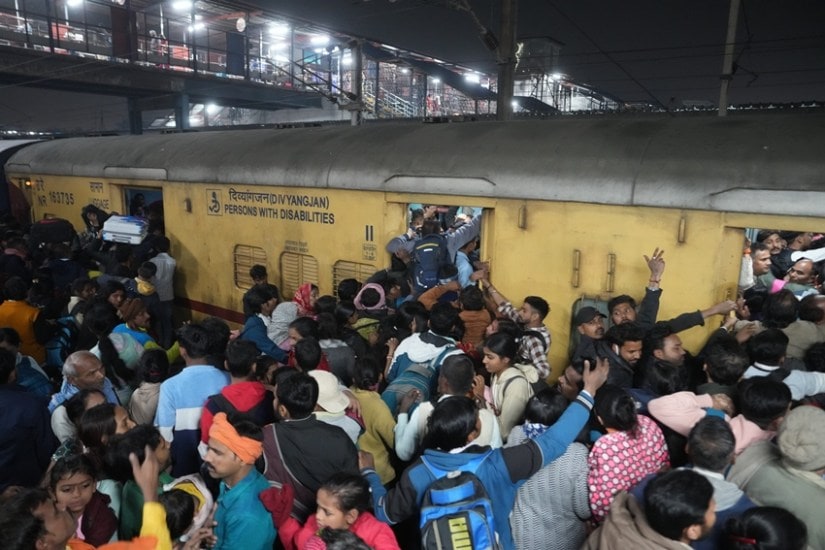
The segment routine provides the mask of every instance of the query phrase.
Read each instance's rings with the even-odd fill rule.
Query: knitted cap
[[[136,317],[147,309],[143,301],[139,298],[133,298],[126,301],[120,308],[119,313],[124,322],[129,322],[135,319]]]
[[[782,422],[778,431],[778,446],[786,464],[794,468],[806,471],[814,471],[825,467],[825,410],[810,406],[800,406],[789,413]]]

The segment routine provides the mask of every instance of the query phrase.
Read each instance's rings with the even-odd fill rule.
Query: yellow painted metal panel
[[[236,246],[260,248],[267,260],[271,281],[291,281],[281,290],[288,298],[296,285],[310,277],[319,285],[321,294],[332,294],[347,265],[356,265],[359,278],[371,268],[380,269],[390,265],[385,242],[406,230],[406,208],[416,202],[485,207],[481,256],[491,264],[491,278],[498,288],[518,305],[525,295],[534,294],[547,298],[552,310],[546,322],[554,336],[549,358],[556,375],[567,363],[572,305],[584,295],[606,300],[621,293],[641,298],[649,275],[643,257],[657,247],[665,249],[666,267],[659,319],[667,319],[687,311],[697,311],[733,295],[738,275],[743,227],[777,227],[785,229],[820,229],[822,220],[647,207],[626,207],[579,203],[411,194],[365,191],[163,182],[166,231],[172,240],[172,255],[178,260],[177,295],[238,313],[243,289],[236,284]],[[47,212],[68,219],[81,229],[80,208],[90,202],[108,210],[124,211],[119,186],[158,187],[158,181],[94,181],[79,177],[33,176],[33,207],[38,218]],[[721,319],[713,319],[702,329],[692,329],[682,335],[688,350],[695,351]],[[573,285],[574,250],[579,250],[577,288]],[[615,257],[611,293],[609,267],[610,257]],[[679,224],[684,223],[684,242],[679,242]],[[275,261],[284,253],[295,263]]]

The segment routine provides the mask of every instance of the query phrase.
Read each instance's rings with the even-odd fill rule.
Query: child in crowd
[[[326,548],[317,534],[321,529],[349,530],[361,538],[373,550],[401,550],[389,525],[378,521],[368,510],[371,504],[371,496],[368,482],[359,475],[340,473],[334,475],[320,487],[317,493],[317,512],[309,517],[303,526],[296,520],[290,516],[294,493],[292,487],[287,484],[280,488],[273,487],[261,493],[260,498],[271,514],[278,531],[278,535],[286,550],[293,550],[313,548]]]
[[[158,499],[164,509],[166,516],[166,524],[173,542],[172,550],[197,550],[214,542],[214,537],[212,531],[212,526],[196,528],[193,524],[193,518],[198,507],[197,499],[185,490],[177,489],[171,489],[161,494]]]
[[[77,522],[76,538],[83,540],[96,547],[113,540],[117,530],[117,519],[114,512],[109,507],[110,498],[95,489],[96,470],[91,460],[85,455],[73,455],[59,459],[50,472],[49,489],[58,506],[66,509]]]
[[[130,455],[134,455],[140,462],[144,461],[146,448],[153,452],[159,465],[159,487],[171,483],[175,480],[165,471],[170,464],[170,444],[161,437],[158,429],[153,426],[141,425],[127,432],[111,437],[107,444],[104,457],[105,469],[113,481],[121,485],[119,513],[119,535],[122,540],[128,540],[139,534],[141,528],[144,499],[141,491],[133,477]]]
[[[306,336],[297,340],[289,354],[288,366],[299,369],[303,372],[308,372],[316,369],[328,372],[332,372],[325,355],[317,339],[312,336]]]
[[[698,421],[708,415],[722,416],[730,425],[736,440],[735,455],[739,455],[749,446],[760,441],[773,439],[792,402],[791,391],[783,382],[765,377],[758,377],[740,381],[736,388],[740,414],[731,418],[729,414],[733,412],[725,395],[696,395],[690,392],[681,392],[658,398],[650,402],[650,413],[658,421],[682,435],[686,435]]]
[[[589,454],[589,468],[588,483],[590,494],[590,504],[594,522],[604,522],[614,497],[622,491],[628,490],[647,476],[669,466],[669,455],[663,433],[656,423],[648,417],[637,413],[635,401],[626,390],[614,385],[606,384],[596,393],[593,412],[606,433],[596,441]]]
[[[99,474],[108,473],[103,471],[104,456],[111,438],[115,436],[125,434],[136,426],[123,407],[105,403],[91,408],[82,414],[78,428],[78,438],[83,445],[82,450],[83,454],[91,459]],[[120,483],[112,479],[107,475],[99,475],[97,486],[98,491],[109,497],[110,501],[110,507],[118,517],[119,516],[122,491],[122,487]]]

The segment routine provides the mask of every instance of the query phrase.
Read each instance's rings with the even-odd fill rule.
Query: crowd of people
[[[213,316],[173,327],[175,242],[150,215],[150,233],[139,246],[103,242],[99,233],[108,214],[90,205],[82,210],[86,227],[72,242],[37,242],[13,226],[5,232],[0,267],[4,300],[0,306],[0,530],[7,548],[307,549],[490,548],[519,549],[825,549],[825,420],[825,296],[821,292],[825,237],[808,233],[762,231],[747,250],[739,283],[743,296],[664,320],[658,316],[665,266],[663,250],[643,257],[651,274],[639,302],[628,294],[577,309],[572,316],[576,341],[556,383],[550,384],[548,300],[535,294],[513,303],[492,281],[478,254],[480,215],[473,210],[425,205],[411,212],[410,230],[387,243],[392,263],[365,281],[346,279],[330,290],[307,281],[285,298],[261,264],[249,270],[253,283],[239,302],[247,321],[237,330]],[[684,350],[679,332],[709,323],[719,326],[699,350]]]

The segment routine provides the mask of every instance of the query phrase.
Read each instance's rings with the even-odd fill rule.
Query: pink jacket
[[[648,412],[660,422],[683,436],[687,436],[695,424],[707,415],[706,409],[713,406],[712,396],[708,395],[697,395],[691,392],[679,392],[651,400],[648,404]],[[764,430],[741,415],[731,418],[725,415],[725,419],[729,424],[734,434],[736,442],[735,454],[738,455],[748,446],[758,441],[772,439],[776,433],[772,431]]]
[[[738,415],[729,421],[730,426],[734,434],[736,443],[735,455],[742,453],[748,446],[759,441],[772,439],[775,436],[776,432],[762,429],[754,423],[748,420],[742,415]]]
[[[705,409],[713,407],[713,401],[711,395],[698,395],[687,391],[683,391],[651,400],[648,404],[648,412],[656,419],[676,432],[686,437],[697,422],[707,415]],[[724,420],[729,421],[727,415]]]
[[[295,519],[290,517],[285,524],[278,528],[278,535],[286,550],[302,550],[318,548],[324,548],[323,543],[316,535],[319,531],[315,514],[311,514],[302,527]],[[388,525],[379,521],[369,512],[362,512],[350,529],[354,533],[360,537],[369,547],[375,550],[400,550],[394,534]]]
[[[602,522],[606,517],[612,501],[619,492],[630,489],[648,475],[656,473],[669,465],[669,456],[663,433],[655,422],[646,416],[638,415],[638,426],[634,432],[617,431],[600,437],[593,445],[588,458],[588,485],[591,510],[594,521]]]

